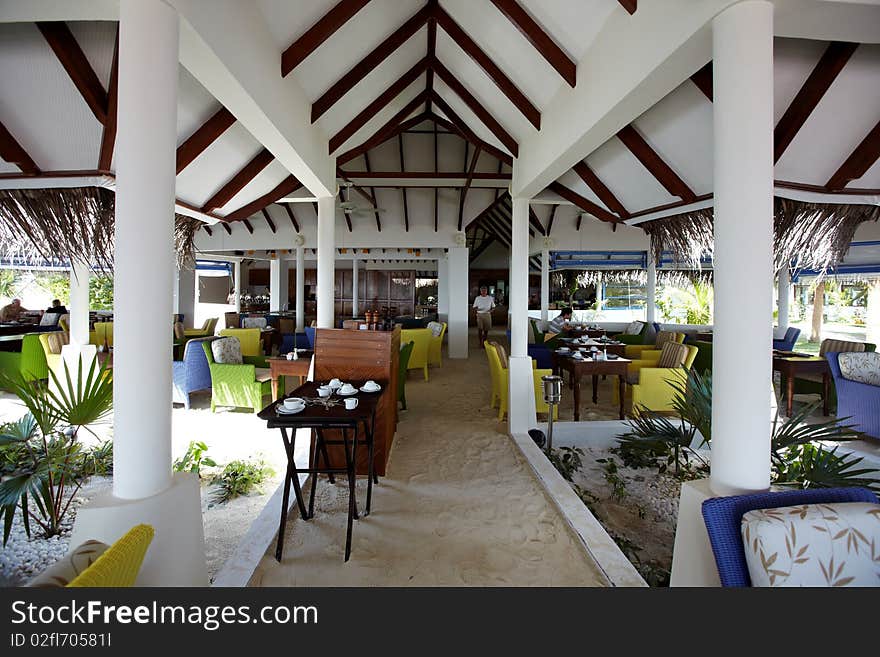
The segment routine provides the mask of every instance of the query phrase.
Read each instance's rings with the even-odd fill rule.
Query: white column
[[[508,410],[509,430],[511,434],[523,434],[535,425],[536,421],[533,375],[531,360],[527,353],[528,310],[529,202],[528,198],[512,198],[512,225],[509,286],[509,298],[511,341],[510,345]]]
[[[448,251],[448,325],[447,329],[448,341],[448,357],[454,359],[466,359],[468,355],[468,322],[469,318],[468,279],[469,264],[467,247],[451,247]]]
[[[353,258],[352,263],[352,317],[354,318],[358,317],[358,305],[359,307],[358,291],[359,279],[358,281],[359,267],[358,258]]]
[[[70,276],[70,302],[69,335],[70,343],[79,346],[87,345],[89,341],[89,287],[90,271],[86,264],[76,260],[71,263]]]
[[[305,313],[304,270],[304,251],[302,246],[297,246],[296,251],[296,276],[295,280],[296,292],[295,297],[296,319],[296,331],[301,334],[304,330]]]
[[[333,328],[334,324],[335,254],[335,196],[318,197],[317,256],[317,327],[322,328]]]
[[[177,289],[178,309],[175,311],[184,315],[184,324],[190,326],[195,326],[195,321],[194,317],[195,309],[195,287],[196,277],[195,270],[191,269],[185,269],[177,271],[178,282]]]
[[[270,261],[270,312],[277,312],[286,309],[285,307],[288,302],[288,269],[287,262],[278,257]]]
[[[241,308],[241,279],[242,269],[240,261],[235,261],[233,269],[233,276],[234,280],[233,291],[233,297],[234,309],[236,313],[239,313]]]
[[[171,344],[170,317],[172,313],[171,287],[174,268],[173,241],[175,189],[175,155],[177,138],[178,16],[165,2],[124,0],[120,6],[118,109],[116,163],[115,287],[114,300],[114,495],[120,498],[137,499],[156,495],[171,485]]]
[[[546,323],[549,319],[550,278],[549,271],[549,264],[550,258],[549,249],[542,249],[541,262],[541,296],[540,300],[541,318],[542,322]]]
[[[768,490],[770,482],[770,451],[771,329],[767,319],[772,312],[773,258],[773,4],[764,0],[752,0],[734,5],[713,20],[714,99],[714,188],[715,210],[713,391],[711,489],[721,495]]]
[[[437,288],[438,314],[438,320],[442,322],[444,321],[448,322],[449,306],[449,263],[448,258],[445,254],[442,258],[438,258],[437,265],[437,276],[438,284]]]
[[[646,297],[646,322],[654,322],[656,313],[656,284],[657,280],[656,273],[656,263],[654,259],[652,250],[649,249],[647,260],[647,274]]]
[[[791,284],[790,271],[789,266],[785,265],[778,271],[778,301],[777,305],[778,311],[778,316],[777,325],[782,328],[788,328],[789,322],[789,312],[791,293]]]

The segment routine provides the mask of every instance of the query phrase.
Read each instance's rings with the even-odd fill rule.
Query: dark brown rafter
[[[547,237],[551,235],[551,233],[556,212],[559,206],[555,204],[551,206],[550,214],[547,225],[546,233]]]
[[[282,205],[286,210],[290,220],[295,232],[300,233],[300,227],[299,223],[291,206],[288,202]]]
[[[622,204],[616,197],[583,160],[574,165],[573,169],[582,180],[611,211],[623,219],[627,219],[630,215]]]
[[[263,208],[261,211],[272,233],[274,234],[277,232],[276,227],[269,213],[267,208]]]
[[[441,125],[457,133],[472,144],[480,147],[484,150],[500,160],[504,161],[512,166],[512,159],[510,155],[480,139],[435,90],[432,95],[432,99],[441,111],[448,117],[448,121],[444,121],[441,117],[435,117],[435,121]]]
[[[329,139],[329,152],[333,153],[372,118],[374,117],[405,89],[417,79],[428,67],[429,61],[427,57],[422,59],[406,72],[363,110],[359,113],[345,126]]]
[[[614,223],[621,221],[619,218],[607,210],[580,195],[558,182],[553,182],[547,187],[552,191],[566,200],[588,213],[603,221]]]
[[[706,97],[711,101],[713,101],[713,64],[711,60],[710,61],[690,77],[693,82]]]
[[[463,223],[463,215],[466,196],[472,182],[474,173],[482,150],[478,145],[475,150],[469,167],[465,184],[460,193],[460,202],[458,224],[458,230],[461,231]],[[467,158],[467,145],[466,143],[465,158]]]
[[[426,91],[422,91],[411,101],[380,128],[367,140],[359,146],[349,150],[337,157],[337,165],[340,166],[372,149],[385,141],[428,118],[426,113],[407,121],[402,121],[420,106],[429,95]]]
[[[433,12],[438,24],[477,65],[482,69],[501,91],[528,120],[536,129],[540,130],[540,112],[491,59],[452,18],[449,14],[438,5],[433,7]]]
[[[213,115],[177,148],[176,155],[176,170],[178,174],[182,171],[230,127],[235,123],[235,118],[227,109],[222,108]]]
[[[228,235],[231,235],[232,233],[231,227],[224,221],[220,223]]]
[[[253,234],[254,230],[248,219],[243,219],[242,222],[250,234]]]
[[[338,169],[340,174],[350,178],[370,180],[368,179],[382,179],[387,178],[416,180],[421,179],[434,179],[445,180],[463,178],[468,177],[468,171],[453,172],[409,171],[400,172],[394,171],[355,171]],[[508,173],[497,174],[490,172],[473,172],[471,175],[474,180],[510,180],[512,174]],[[474,146],[483,149],[482,143]]]
[[[692,202],[696,199],[696,195],[690,188],[653,149],[635,129],[631,124],[618,131],[617,136],[632,153],[643,165],[671,195],[679,197],[683,200]]]
[[[438,75],[452,91],[456,93],[467,106],[511,153],[514,157],[518,157],[518,145],[516,141],[486,109],[442,63],[435,59],[431,65]]]
[[[106,91],[92,68],[78,43],[66,23],[59,21],[55,22],[37,22],[37,26],[81,95],[99,122],[104,125],[107,117],[108,97]]]
[[[482,221],[480,221],[480,227],[486,234],[480,245],[475,249],[471,251],[469,261],[471,264],[496,241],[495,235],[489,231],[482,225]]]
[[[371,186],[370,191],[371,200],[374,211],[375,219],[378,233],[382,231],[381,224],[376,198],[375,189]],[[367,172],[370,172],[371,168],[368,151],[364,153],[365,168]],[[357,185],[355,189],[361,189]]]
[[[531,44],[571,87],[576,87],[576,64],[526,11],[516,0],[490,0],[499,9]]]
[[[529,220],[530,224],[534,227],[536,231],[542,235],[546,235],[546,231],[530,205],[528,209],[529,213]]]
[[[288,176],[271,191],[255,200],[228,214],[225,218],[226,221],[232,221],[245,219],[259,212],[273,203],[299,189],[303,185],[293,176]]]
[[[408,200],[406,186],[401,187],[404,215],[404,222],[405,232],[409,232]],[[405,170],[403,135],[401,132],[398,136],[398,140],[400,163],[401,172]]]
[[[582,219],[583,215],[582,213],[578,213],[576,219],[576,231],[579,231],[581,227]]]
[[[434,172],[438,174],[438,135],[436,122],[433,125],[433,156]],[[434,228],[435,232],[438,232],[439,226],[439,189],[435,187],[434,194],[434,204],[433,208],[434,212]]]
[[[33,160],[24,149],[2,123],[0,123],[0,157],[5,161],[18,166],[22,173],[31,174],[40,174],[41,172]]]
[[[222,207],[238,193],[262,171],[275,158],[268,150],[264,148],[206,202],[202,209],[206,212]]]
[[[111,169],[115,143],[117,124],[118,65],[119,37],[118,25],[117,30],[107,96],[106,119],[104,123],[99,154],[98,168],[104,170]]]
[[[334,7],[284,51],[281,60],[281,69],[282,77],[286,76],[313,52],[317,49],[360,10],[367,4],[370,0],[341,0]]]
[[[859,44],[839,42],[831,42],[799,91],[774,129],[774,163],[778,161],[806,121],[857,48]]]
[[[437,25],[436,19],[432,16],[428,21],[427,38],[427,44],[426,57],[432,61],[436,59],[436,47]],[[434,73],[433,69],[429,68],[426,75],[426,88],[429,92],[433,91]],[[426,101],[425,111],[431,111],[431,102],[430,99]],[[435,0],[431,0],[432,4]]]
[[[842,190],[850,181],[860,179],[880,157],[880,121],[871,131],[829,180],[826,186],[831,191]]]
[[[213,232],[210,227],[206,224],[202,226],[201,226],[209,236],[209,237],[213,235]]]
[[[426,23],[432,12],[432,7],[428,4],[414,15],[345,74],[312,104],[311,119],[313,123],[348,92],[353,87],[365,77],[414,34]]]
[[[634,14],[637,10],[637,0],[618,0],[619,4],[630,14]]]

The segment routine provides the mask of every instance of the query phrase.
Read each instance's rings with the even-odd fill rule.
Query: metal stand
[[[552,445],[554,414],[555,410],[561,399],[562,383],[564,382],[560,376],[552,375],[542,376],[542,385],[544,400],[549,405],[548,420],[548,429],[546,445],[546,452],[548,455],[552,453]]]

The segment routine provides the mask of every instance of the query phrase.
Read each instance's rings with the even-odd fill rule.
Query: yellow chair
[[[201,328],[185,329],[184,333],[186,337],[190,338],[197,337],[209,337],[213,335],[219,318],[210,318],[206,320]]]
[[[231,328],[233,329],[222,329],[219,334],[222,337],[237,337],[240,343],[242,357],[258,357],[263,356],[261,333],[260,329],[256,328],[240,329]]]
[[[662,366],[664,358],[646,363],[646,365],[639,368],[635,382],[629,384],[632,395],[632,412],[634,416],[643,408],[654,411],[674,411],[672,403],[676,393],[670,382],[679,381],[686,382],[688,371],[692,365],[699,349],[692,345],[676,345],[664,349],[666,358],[679,361],[680,365],[668,367]]]
[[[429,347],[428,361],[430,365],[437,365],[442,367],[442,343],[447,327],[447,323],[442,321],[442,327],[440,335],[436,337],[431,335]]]
[[[503,420],[508,410],[508,399],[509,373],[507,368],[503,366],[500,356],[494,344],[486,341],[484,345],[489,362],[493,388],[492,394],[491,405],[494,409],[496,399],[499,404],[498,420]],[[533,376],[533,382],[535,394],[536,411],[545,414],[549,412],[549,405],[544,402],[541,377],[553,374],[551,369],[536,369],[536,361],[532,358]],[[558,406],[554,414],[554,419],[558,418]]]
[[[414,346],[412,351],[407,369],[422,369],[425,381],[429,380],[428,367],[428,363],[431,340],[433,336],[430,329],[424,328],[417,329],[402,329],[400,333],[401,344],[405,344],[410,341],[414,341]]]
[[[625,346],[625,357],[632,360],[649,359],[654,358],[654,355],[642,355],[646,352],[657,352],[656,358],[659,359],[659,352],[665,342],[670,341],[675,342],[680,344],[684,342],[685,334],[683,333],[668,331],[659,331],[656,337],[655,344],[651,345],[638,344]]]
[[[95,322],[93,331],[89,335],[89,343],[100,346],[105,344],[105,340],[108,346],[113,346],[113,322]]]
[[[134,527],[114,543],[89,566],[69,583],[67,587],[130,587],[134,585],[148,548],[154,535],[154,530],[150,525],[141,524]]]

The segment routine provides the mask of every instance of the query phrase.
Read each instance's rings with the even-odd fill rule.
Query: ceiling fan
[[[375,208],[370,205],[361,205],[351,200],[351,188],[355,185],[351,182],[345,182],[344,185],[345,190],[344,195],[344,200],[342,189],[340,189],[340,193],[337,199],[337,208],[342,210],[346,214],[354,215],[355,214],[363,214],[368,215],[377,212],[386,212],[381,208]]]

